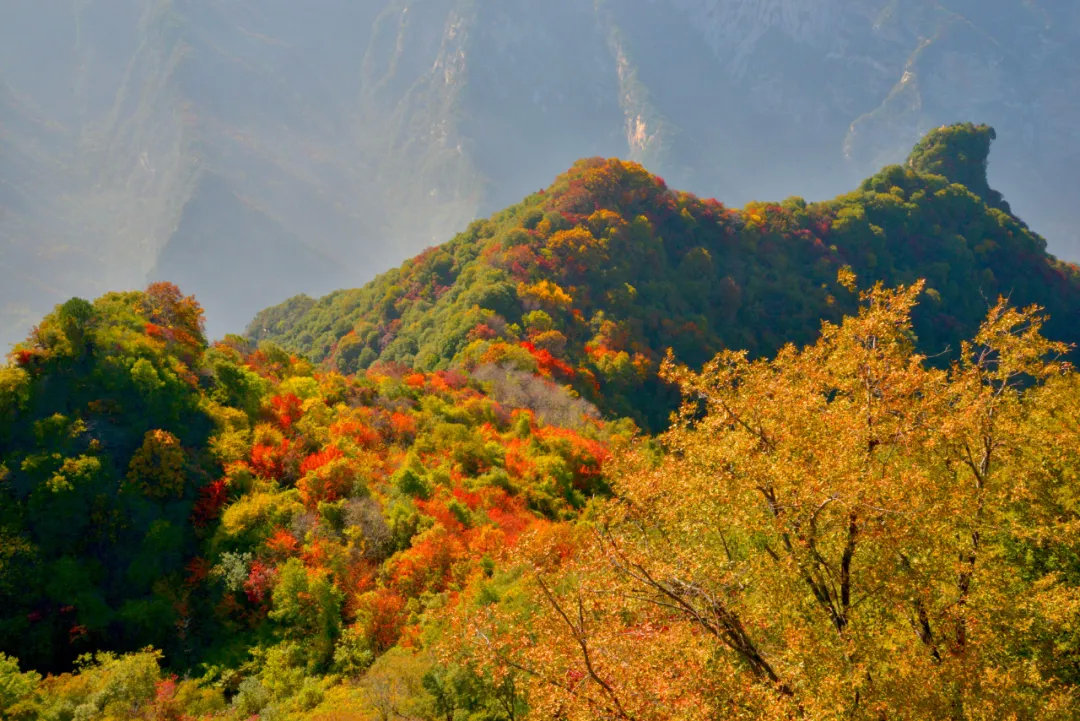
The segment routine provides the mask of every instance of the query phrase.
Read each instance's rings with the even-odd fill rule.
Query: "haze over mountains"
[[[888,162],[899,162],[925,129],[967,118],[992,124],[999,131],[989,179],[1060,257],[1080,258],[1076,196],[1080,171],[1080,9],[1073,2],[942,0],[656,0],[527,2],[483,0],[327,0],[299,3],[282,0],[12,0],[0,25],[0,342],[11,344],[54,302],[165,277],[198,296],[208,309],[210,335],[241,328],[256,310],[291,295],[359,284],[426,246],[445,240],[475,217],[517,200],[586,155],[619,156],[639,160],[673,185],[737,205],[755,198],[830,197]]]

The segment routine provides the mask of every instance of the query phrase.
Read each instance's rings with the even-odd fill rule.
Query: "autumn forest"
[[[42,320],[0,367],[0,718],[16,720],[363,721],[990,719],[1080,719],[1080,381],[1074,367],[1080,335],[1080,267],[1057,260],[986,179],[993,128],[968,123],[939,128],[920,141],[904,164],[886,167],[851,192],[821,203],[795,198],[734,208],[676,190],[638,164],[612,159],[582,159],[549,186],[364,285],[315,299],[301,294],[260,312],[243,332],[210,341],[199,301],[170,282],[64,302]]]

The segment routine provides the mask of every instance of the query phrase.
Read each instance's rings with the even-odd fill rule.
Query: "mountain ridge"
[[[887,167],[852,192],[818,204],[791,197],[782,203],[753,203],[739,210],[670,189],[635,162],[583,159],[548,188],[472,226],[467,231],[358,289],[339,291],[317,300],[302,295],[261,312],[247,328],[250,340],[270,340],[343,372],[362,369],[376,361],[391,361],[426,370],[506,364],[560,378],[608,413],[631,416],[651,427],[664,422],[669,408],[652,374],[667,347],[692,366],[724,348],[745,348],[753,355],[770,355],[786,342],[812,342],[820,320],[837,320],[857,299],[835,283],[838,268],[850,265],[864,283],[899,284],[927,278],[926,302],[915,311],[915,327],[925,354],[956,353],[959,336],[977,326],[989,300],[1005,294],[1021,305],[1037,303],[1049,309],[1052,332],[1070,341],[1080,302],[1080,272],[1047,254],[1045,241],[1009,212],[1007,203],[986,182],[987,157],[994,129],[969,123],[939,128],[918,144],[906,165]]]

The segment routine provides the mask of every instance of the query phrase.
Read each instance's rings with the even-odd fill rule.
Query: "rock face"
[[[584,155],[627,156],[664,175],[671,184],[737,204],[753,198],[778,198],[810,186],[821,199],[840,191],[886,162],[898,162],[926,129],[958,120],[986,121],[999,132],[990,179],[1060,256],[1080,258],[1075,192],[1080,173],[1080,7],[1063,0],[667,0],[311,0],[11,0],[0,35],[0,342],[11,343],[53,302],[165,277],[198,294],[208,309],[211,336],[239,328],[259,308],[301,291],[315,293],[361,282],[422,248],[448,238],[473,218],[513,202]]]

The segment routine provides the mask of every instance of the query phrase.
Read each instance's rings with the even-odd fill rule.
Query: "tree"
[[[1065,610],[1080,608],[1077,556],[1076,504],[1080,438],[1072,421],[1080,407],[1072,372],[1054,359],[1068,349],[1039,335],[1042,319],[1034,308],[1015,310],[1000,301],[950,370],[933,369],[915,352],[909,315],[923,284],[893,291],[877,287],[862,295],[863,309],[840,325],[824,324],[819,342],[801,349],[788,345],[772,359],[749,361],[745,353],[722,352],[698,374],[667,360],[663,374],[682,388],[684,403],[658,454],[648,446],[624,463],[612,482],[615,500],[602,505],[568,552],[565,540],[537,537],[520,557],[528,566],[527,602],[502,599],[466,623],[476,656],[493,668],[514,669],[526,681],[535,717],[635,719],[747,717],[762,718],[1070,718],[1076,707],[1077,616]]]
[[[344,594],[333,584],[326,571],[306,569],[298,559],[292,557],[279,570],[279,576],[272,594],[273,609],[269,617],[280,624],[285,638],[305,642],[308,665],[312,670],[322,667],[331,659],[335,641],[341,632],[341,607]]]
[[[185,455],[177,437],[168,431],[156,429],[146,432],[141,446],[132,457],[128,467],[127,481],[149,498],[160,500],[181,496],[184,492],[185,480]]]

